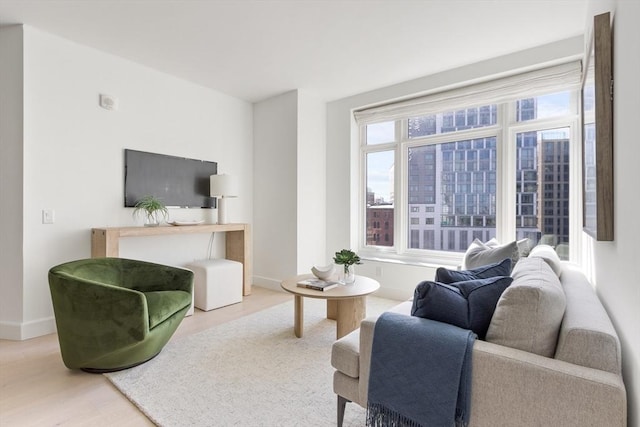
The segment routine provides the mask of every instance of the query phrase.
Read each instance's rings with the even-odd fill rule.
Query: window
[[[569,188],[569,175],[564,173],[565,167],[569,167],[569,156],[556,156],[552,153],[564,152],[570,138],[570,128],[565,128],[537,131],[532,131],[517,134],[516,140],[521,141],[525,139],[535,141],[543,147],[543,154],[538,161],[540,170],[545,172],[538,183],[536,171],[525,171],[517,177],[517,189],[516,200],[520,200],[516,214],[516,239],[528,238],[532,240],[532,246],[543,240],[552,240],[557,244],[569,245],[569,229],[559,220],[569,218],[569,193],[560,189]],[[538,229],[538,224],[545,224],[545,230]],[[543,190],[539,199],[539,184]],[[536,153],[538,147],[532,147]]]
[[[393,151],[386,150],[368,153],[366,158],[367,164],[366,191],[366,244],[373,246],[393,246],[394,210],[392,202],[393,198],[393,184],[394,180],[393,175],[394,155]],[[379,236],[382,230],[380,223],[384,223],[385,240],[381,240]],[[384,138],[376,133],[375,138],[376,142]],[[367,130],[367,139],[369,136],[369,130]],[[418,212],[421,207],[417,206]],[[385,123],[385,128],[388,127]]]
[[[439,94],[356,112],[361,131],[361,150],[364,167],[362,188],[366,188],[366,203],[360,250],[376,252],[376,256],[407,257],[416,256],[458,260],[473,239],[487,240],[499,236],[501,240],[529,238],[535,243],[549,241],[571,248],[572,229],[579,230],[581,212],[569,212],[570,197],[577,197],[579,182],[570,182],[572,164],[578,161],[579,143],[574,132],[578,119],[577,90],[579,86],[579,65],[572,63],[528,75],[532,80],[509,78],[495,82],[492,90],[502,96],[499,102],[479,103],[487,94],[482,85]],[[389,215],[383,220],[391,224],[389,242],[370,241],[369,237],[379,232],[369,220],[373,211]],[[553,81],[553,88],[545,86]]]
[[[377,123],[366,126],[366,134],[367,144],[371,145],[380,144],[391,142],[395,141],[395,123],[392,121],[386,121],[388,122]]]
[[[516,102],[517,116],[517,121],[524,121],[554,117],[569,115],[571,112],[571,92],[566,91],[532,98],[521,99]]]

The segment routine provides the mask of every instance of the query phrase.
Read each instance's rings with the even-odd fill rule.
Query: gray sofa
[[[477,340],[474,345],[472,358],[472,391],[470,427],[519,426],[627,426],[626,392],[621,375],[621,353],[619,339],[605,310],[587,279],[576,266],[565,262],[550,263],[524,259],[517,263],[512,274],[514,281],[500,297],[485,340]],[[338,427],[342,424],[346,403],[354,402],[366,408],[369,373],[375,318],[366,318],[359,329],[338,340],[333,344],[331,362],[334,369],[333,388],[338,397]],[[410,316],[412,302],[407,300],[390,310]],[[554,296],[549,299],[549,293],[539,292],[546,278]],[[556,326],[547,324],[549,318],[557,317],[558,307],[562,309]],[[518,305],[523,303],[530,305],[527,309]],[[547,311],[549,306],[556,307]]]

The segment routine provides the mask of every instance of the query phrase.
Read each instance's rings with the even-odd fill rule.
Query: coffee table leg
[[[327,319],[336,320],[337,318],[337,312],[338,300],[332,299],[328,299],[326,302],[326,310],[327,312],[326,317]]]
[[[294,333],[297,338],[301,338],[303,335],[303,326],[304,322],[303,313],[304,304],[303,303],[303,297],[295,294],[294,299]]]
[[[337,339],[341,338],[359,327],[366,314],[366,296],[342,299],[337,300],[337,326],[336,335]]]

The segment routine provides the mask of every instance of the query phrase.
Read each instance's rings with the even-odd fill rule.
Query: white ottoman
[[[186,267],[194,271],[194,305],[201,310],[206,311],[232,304],[238,303],[242,301],[242,291],[243,267],[242,263],[225,259],[208,259],[191,262]]]

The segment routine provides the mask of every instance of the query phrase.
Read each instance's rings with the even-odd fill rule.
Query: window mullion
[[[572,142],[570,152],[570,175],[569,180],[570,184],[569,195],[569,211],[576,214],[574,220],[570,221],[570,236],[569,241],[570,245],[569,254],[569,260],[578,263],[582,263],[584,257],[582,241],[584,234],[582,230],[583,206],[582,199],[583,197],[582,184],[583,165],[582,160],[582,127],[579,118],[575,118],[569,126],[570,130],[570,137]]]
[[[516,233],[516,229],[515,220],[516,214],[515,210],[516,204],[515,196],[516,192],[516,184],[515,179],[517,166],[514,140],[515,136],[510,130],[508,125],[515,115],[515,109],[511,107],[513,104],[501,104],[498,109],[500,124],[503,126],[497,136],[497,182],[496,201],[497,219],[496,236],[499,241],[512,241]]]
[[[394,168],[395,189],[394,200],[395,219],[394,238],[396,243],[396,253],[399,254],[406,252],[407,244],[408,227],[407,198],[406,200],[408,186],[406,173],[408,162],[407,149],[406,144],[408,132],[408,120],[398,120],[399,124],[397,127],[397,135],[399,143],[397,144],[395,153],[397,162],[395,163],[403,166],[399,168]]]

